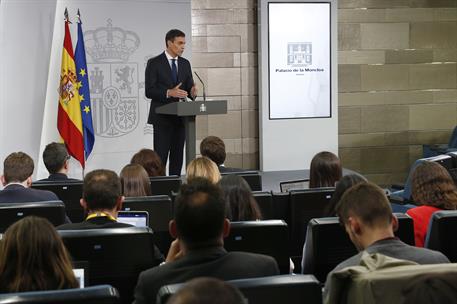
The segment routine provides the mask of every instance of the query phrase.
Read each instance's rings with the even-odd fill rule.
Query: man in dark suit
[[[147,123],[153,124],[153,130],[154,149],[159,155],[164,166],[166,166],[167,158],[170,157],[169,171],[169,175],[181,175],[185,137],[185,132],[183,119],[172,115],[164,115],[155,113],[156,108],[170,102],[177,102],[181,99],[185,99],[190,96],[193,100],[196,96],[196,88],[193,80],[191,67],[189,61],[181,57],[185,46],[185,35],[181,30],[173,29],[167,33],[165,38],[166,44],[166,50],[161,54],[153,58],[148,60],[145,72],[145,93],[146,97],[151,99],[151,104]]]
[[[165,285],[184,282],[196,277],[208,276],[226,280],[267,276],[279,274],[278,266],[272,257],[244,252],[227,252],[223,246],[223,238],[229,234],[230,223],[225,216],[225,204],[220,188],[203,178],[195,178],[190,184],[182,185],[180,193],[176,199],[175,218],[170,222],[169,229],[172,236],[177,238],[172,244],[165,263],[145,271],[140,274],[135,292],[135,304],[154,303],[159,288]]]
[[[220,173],[240,172],[244,171],[243,169],[227,167],[224,164],[226,157],[226,153],[225,144],[222,139],[216,136],[208,136],[203,139],[200,145],[200,154],[210,159],[215,162],[218,167]]]
[[[39,190],[30,188],[32,181],[32,176],[34,168],[34,163],[31,157],[22,152],[15,152],[8,155],[4,161],[3,175],[1,177],[1,181],[4,187],[4,188],[0,193],[0,203],[15,203],[34,202],[59,200],[57,196],[52,192],[43,190]]]
[[[57,181],[55,182],[76,181],[80,181],[76,179],[68,178],[69,164],[70,156],[64,144],[60,143],[52,142],[46,146],[43,152],[43,161],[47,169],[50,174],[48,178],[39,180],[41,182],[50,182]]]

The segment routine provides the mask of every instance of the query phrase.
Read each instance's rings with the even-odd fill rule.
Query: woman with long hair
[[[455,210],[457,207],[457,189],[450,175],[444,167],[437,163],[426,161],[418,165],[415,169],[412,176],[412,197],[414,202],[419,206],[408,210],[406,213],[413,218],[414,223],[415,245],[423,248],[430,219],[434,212],[441,210]]]
[[[148,196],[152,195],[151,188],[150,180],[148,175],[145,169],[141,165],[137,164],[129,164],[122,169],[120,173],[120,177],[122,188],[122,194],[126,197],[131,197]]]
[[[132,160],[131,158],[130,164],[138,164],[144,167],[149,177],[160,176],[165,176],[165,169],[159,156],[156,152],[150,149],[141,149],[140,151],[133,155]]]
[[[55,229],[49,221],[43,218],[32,216],[28,216],[10,226],[6,231],[0,244],[0,292],[8,293],[17,292],[50,290],[74,288],[80,287],[73,273],[70,257],[60,237]]]
[[[244,221],[261,220],[262,217],[260,209],[254,197],[253,197],[251,189],[247,182],[241,177],[232,173],[231,175],[227,175],[222,178],[219,183],[223,191],[225,200],[227,205],[227,217],[232,221]]]
[[[186,170],[186,174],[187,182],[190,183],[194,177],[199,177],[206,178],[214,184],[217,184],[221,178],[219,170],[217,166],[213,161],[206,157],[197,157],[189,163]]]
[[[331,187],[335,187],[336,182],[340,180],[342,176],[342,168],[340,160],[336,155],[330,152],[324,151],[319,153],[314,156],[311,162],[310,169],[310,175],[309,188]]]

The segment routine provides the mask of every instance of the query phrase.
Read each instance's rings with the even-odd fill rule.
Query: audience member
[[[43,152],[43,161],[47,169],[50,174],[48,178],[39,180],[42,181],[79,181],[76,179],[68,178],[70,156],[64,144],[60,143],[52,142],[46,146]]]
[[[403,294],[405,299],[404,304],[452,304],[457,303],[457,278],[455,273],[442,273],[438,274],[428,274],[419,276],[411,281],[404,289]]]
[[[161,286],[176,283],[181,283],[196,277],[207,276],[227,280],[274,275],[279,273],[277,263],[272,257],[244,252],[227,252],[223,246],[223,238],[229,234],[230,222],[225,216],[225,203],[220,188],[204,178],[194,178],[191,183],[182,185],[180,193],[176,199],[175,218],[170,223],[170,234],[177,239],[172,244],[168,254],[166,263],[143,272],[140,274],[135,292],[135,304],[155,303],[157,291]]]
[[[35,189],[30,188],[32,181],[32,176],[34,168],[34,163],[31,157],[25,153],[21,152],[14,152],[7,156],[4,161],[3,174],[1,177],[1,181],[4,187],[4,188],[0,193],[0,203],[15,203],[34,202],[60,200],[53,192]]]
[[[412,217],[414,221],[415,241],[415,245],[423,248],[430,220],[434,212],[441,210],[454,210],[457,206],[457,189],[451,177],[445,168],[438,163],[425,161],[419,164],[415,169],[412,175],[412,197],[415,203],[421,205],[417,207],[407,210],[407,214]]]
[[[221,176],[216,164],[207,157],[198,157],[191,161],[188,165],[186,170],[186,174],[187,182],[191,183],[194,178],[198,177],[202,177],[207,179],[213,183],[213,184],[217,184],[221,178]]]
[[[253,197],[251,189],[248,183],[241,177],[237,175],[226,175],[220,180],[219,184],[223,191],[227,208],[227,218],[232,221],[244,221],[261,220],[262,217],[260,209],[254,197]]]
[[[167,301],[167,304],[212,304],[216,302],[219,304],[243,304],[247,303],[240,291],[232,285],[218,279],[204,277],[206,278],[196,278],[189,281],[175,294]]]
[[[378,253],[395,258],[407,260],[422,264],[449,263],[449,261],[442,253],[422,248],[407,245],[398,239],[394,237],[394,232],[398,227],[398,220],[392,213],[390,205],[386,195],[382,189],[371,183],[359,183],[346,191],[337,205],[336,210],[339,218],[350,238],[359,251],[365,251],[369,253]],[[333,272],[337,271],[349,266],[355,266],[359,264],[363,252],[360,253],[342,262],[328,275],[325,290],[326,294],[330,287],[330,277]]]
[[[0,293],[50,290],[74,288],[80,287],[73,273],[70,257],[60,237],[53,226],[46,219],[33,216],[27,216],[10,226],[6,231],[0,244]]]
[[[336,182],[340,180],[342,176],[342,167],[339,158],[334,154],[330,152],[324,151],[319,153],[314,156],[311,162],[310,169],[310,173],[309,188],[331,187],[335,187]]]
[[[149,177],[161,176],[165,176],[165,169],[159,156],[156,152],[150,149],[142,149],[135,154],[134,154],[130,162],[132,164],[138,164],[144,167]]]
[[[207,157],[213,161],[217,165],[219,170],[221,173],[230,172],[240,172],[244,169],[226,167],[224,164],[226,157],[226,151],[225,144],[221,138],[214,136],[208,136],[201,141],[200,148],[200,155]]]
[[[145,169],[141,165],[137,164],[129,164],[122,169],[120,173],[120,177],[122,188],[122,194],[126,197],[131,197],[148,196],[152,195],[151,190],[151,185],[149,177]]]
[[[327,208],[324,212],[323,217],[332,217],[336,216],[336,211],[335,209],[337,204],[340,200],[344,193],[350,188],[355,185],[360,183],[364,183],[368,182],[366,178],[358,174],[348,174],[350,175],[343,176],[336,184],[335,190],[330,200],[329,204]]]

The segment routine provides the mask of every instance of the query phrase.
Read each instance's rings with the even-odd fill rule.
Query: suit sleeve
[[[140,273],[136,287],[134,293],[134,300],[133,304],[147,304],[147,300],[145,296],[144,282],[143,275],[144,277],[144,272],[143,272],[141,273]]]
[[[151,58],[147,64],[145,72],[145,93],[146,97],[155,101],[166,102],[166,93],[167,89],[159,87],[159,63]]]

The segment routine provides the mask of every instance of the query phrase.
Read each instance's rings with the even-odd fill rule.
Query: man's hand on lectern
[[[167,95],[168,97],[183,98],[187,97],[188,94],[187,93],[185,90],[180,89],[180,87],[182,84],[182,82],[173,88],[167,90]]]

